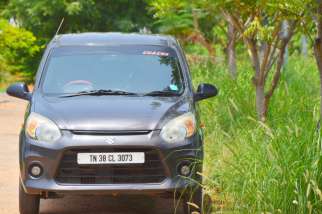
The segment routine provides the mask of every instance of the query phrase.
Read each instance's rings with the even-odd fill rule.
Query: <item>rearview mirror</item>
[[[210,84],[203,83],[199,85],[197,91],[194,95],[194,101],[198,101],[209,98],[216,96],[218,94],[218,90],[215,86]]]
[[[17,83],[10,85],[7,89],[7,91],[6,91],[8,95],[19,98],[30,101],[29,100],[31,99],[31,94],[28,89],[27,85],[24,83]]]

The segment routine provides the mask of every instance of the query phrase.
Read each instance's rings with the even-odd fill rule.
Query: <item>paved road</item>
[[[18,213],[18,178],[19,174],[18,169],[18,132],[22,124],[23,116],[26,104],[26,102],[0,94],[0,142],[1,146],[0,153],[0,214],[13,214]],[[66,197],[62,199],[48,200],[41,200],[40,212],[43,214],[55,214],[53,213],[64,214],[98,213],[111,214],[132,214],[136,213],[145,214],[170,214],[175,212],[168,207],[172,200],[167,200],[159,198],[145,197],[111,197],[103,196],[97,197],[74,196],[72,197]]]

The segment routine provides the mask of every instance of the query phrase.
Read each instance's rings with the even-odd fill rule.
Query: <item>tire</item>
[[[20,182],[19,183],[19,208],[20,214],[39,214],[40,196],[38,195],[32,195],[25,193],[25,192]]]
[[[194,189],[192,189],[186,192],[183,198],[183,210],[184,214],[210,214],[212,210],[211,207],[211,200],[209,196],[206,196],[204,195],[202,187],[197,187]]]

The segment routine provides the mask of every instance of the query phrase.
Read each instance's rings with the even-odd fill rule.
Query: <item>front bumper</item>
[[[69,131],[63,131],[63,137],[57,142],[53,144],[39,142],[28,138],[22,133],[20,140],[21,151],[20,162],[20,176],[22,185],[27,193],[32,194],[38,194],[47,196],[51,193],[64,195],[67,194],[155,194],[169,192],[180,191],[188,187],[193,187],[197,185],[200,179],[196,172],[202,168],[202,143],[200,138],[197,134],[184,142],[174,145],[163,142],[159,135],[159,131],[153,131],[148,134],[142,135],[128,135],[114,136],[115,140],[115,144],[109,146],[103,139],[107,136],[97,135],[80,135],[74,134]],[[111,149],[115,148],[130,149],[153,149],[158,150],[165,170],[166,177],[161,183],[137,183],[115,184],[76,184],[60,183],[56,181],[57,170],[65,152],[71,149],[83,149],[86,148],[98,148]],[[193,162],[193,170],[189,178],[184,178],[178,174],[178,166],[184,161]],[[43,166],[43,172],[42,176],[36,179],[29,176],[29,167],[35,163]]]
[[[197,186],[197,182],[191,182],[187,179],[179,179],[175,180],[170,178],[166,178],[162,183],[154,184],[115,184],[93,185],[60,185],[56,183],[53,179],[49,180],[37,180],[27,179],[23,185],[26,192],[30,194],[51,195],[52,192],[59,195],[74,194],[86,195],[89,194],[93,195],[100,194],[105,194],[109,195],[116,194],[137,194],[141,195],[160,194],[167,192],[180,192],[189,187],[190,188]]]

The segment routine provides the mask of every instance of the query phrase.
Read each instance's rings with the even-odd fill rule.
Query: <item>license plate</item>
[[[129,152],[127,153],[78,153],[77,156],[77,163],[80,164],[141,164],[145,162],[145,156],[144,152]]]

